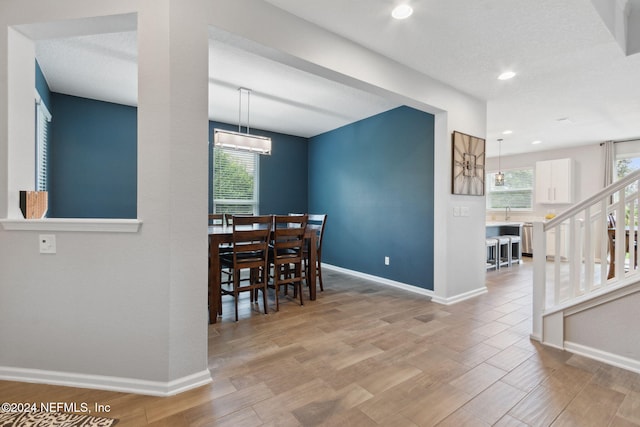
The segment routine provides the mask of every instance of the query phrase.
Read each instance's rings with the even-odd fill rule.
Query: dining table
[[[208,276],[209,290],[209,324],[217,323],[217,316],[222,314],[220,305],[221,283],[220,244],[233,244],[233,225],[211,225],[208,227],[209,245],[209,272]],[[307,227],[305,231],[305,241],[309,245],[308,274],[306,280],[308,284],[310,301],[316,300],[316,272],[317,252],[315,249],[317,246],[317,238],[316,229]]]

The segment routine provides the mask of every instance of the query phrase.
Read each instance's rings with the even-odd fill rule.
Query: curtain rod
[[[611,141],[615,144],[616,143],[626,142],[639,141],[640,141],[640,137],[636,138],[621,140],[615,140]],[[599,144],[600,146],[604,145],[604,142],[602,142]]]

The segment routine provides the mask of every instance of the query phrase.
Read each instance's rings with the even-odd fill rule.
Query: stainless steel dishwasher
[[[533,224],[530,222],[525,222],[523,225],[522,248],[522,255],[532,256],[532,240]]]

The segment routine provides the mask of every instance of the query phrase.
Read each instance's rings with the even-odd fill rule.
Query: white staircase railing
[[[562,337],[562,332],[549,330],[543,321],[545,317],[564,308],[589,299],[632,282],[640,280],[640,272],[637,268],[637,235],[640,219],[639,198],[640,170],[632,173],[589,198],[577,204],[546,223],[534,223],[533,236],[534,269],[533,306],[533,325],[532,338],[561,347],[560,338],[553,339],[548,336]]]

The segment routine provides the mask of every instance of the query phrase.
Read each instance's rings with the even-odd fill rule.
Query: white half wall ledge
[[[322,263],[322,267],[331,270],[372,281],[388,286],[397,288],[417,294],[429,297],[431,301],[439,304],[450,305],[481,295],[488,292],[486,287],[484,287],[451,297],[443,298],[435,295],[434,291],[376,276],[348,269],[328,264]]]
[[[134,233],[138,232],[143,222],[139,219],[109,219],[53,218],[47,218],[43,219],[0,219],[0,223],[5,231],[60,231],[83,232],[101,232],[124,233]]]
[[[91,375],[34,369],[4,367],[0,367],[0,380],[66,386],[146,395],[164,397],[175,395],[191,389],[206,385],[212,382],[210,371],[206,370],[174,380],[166,382],[96,375]]]

